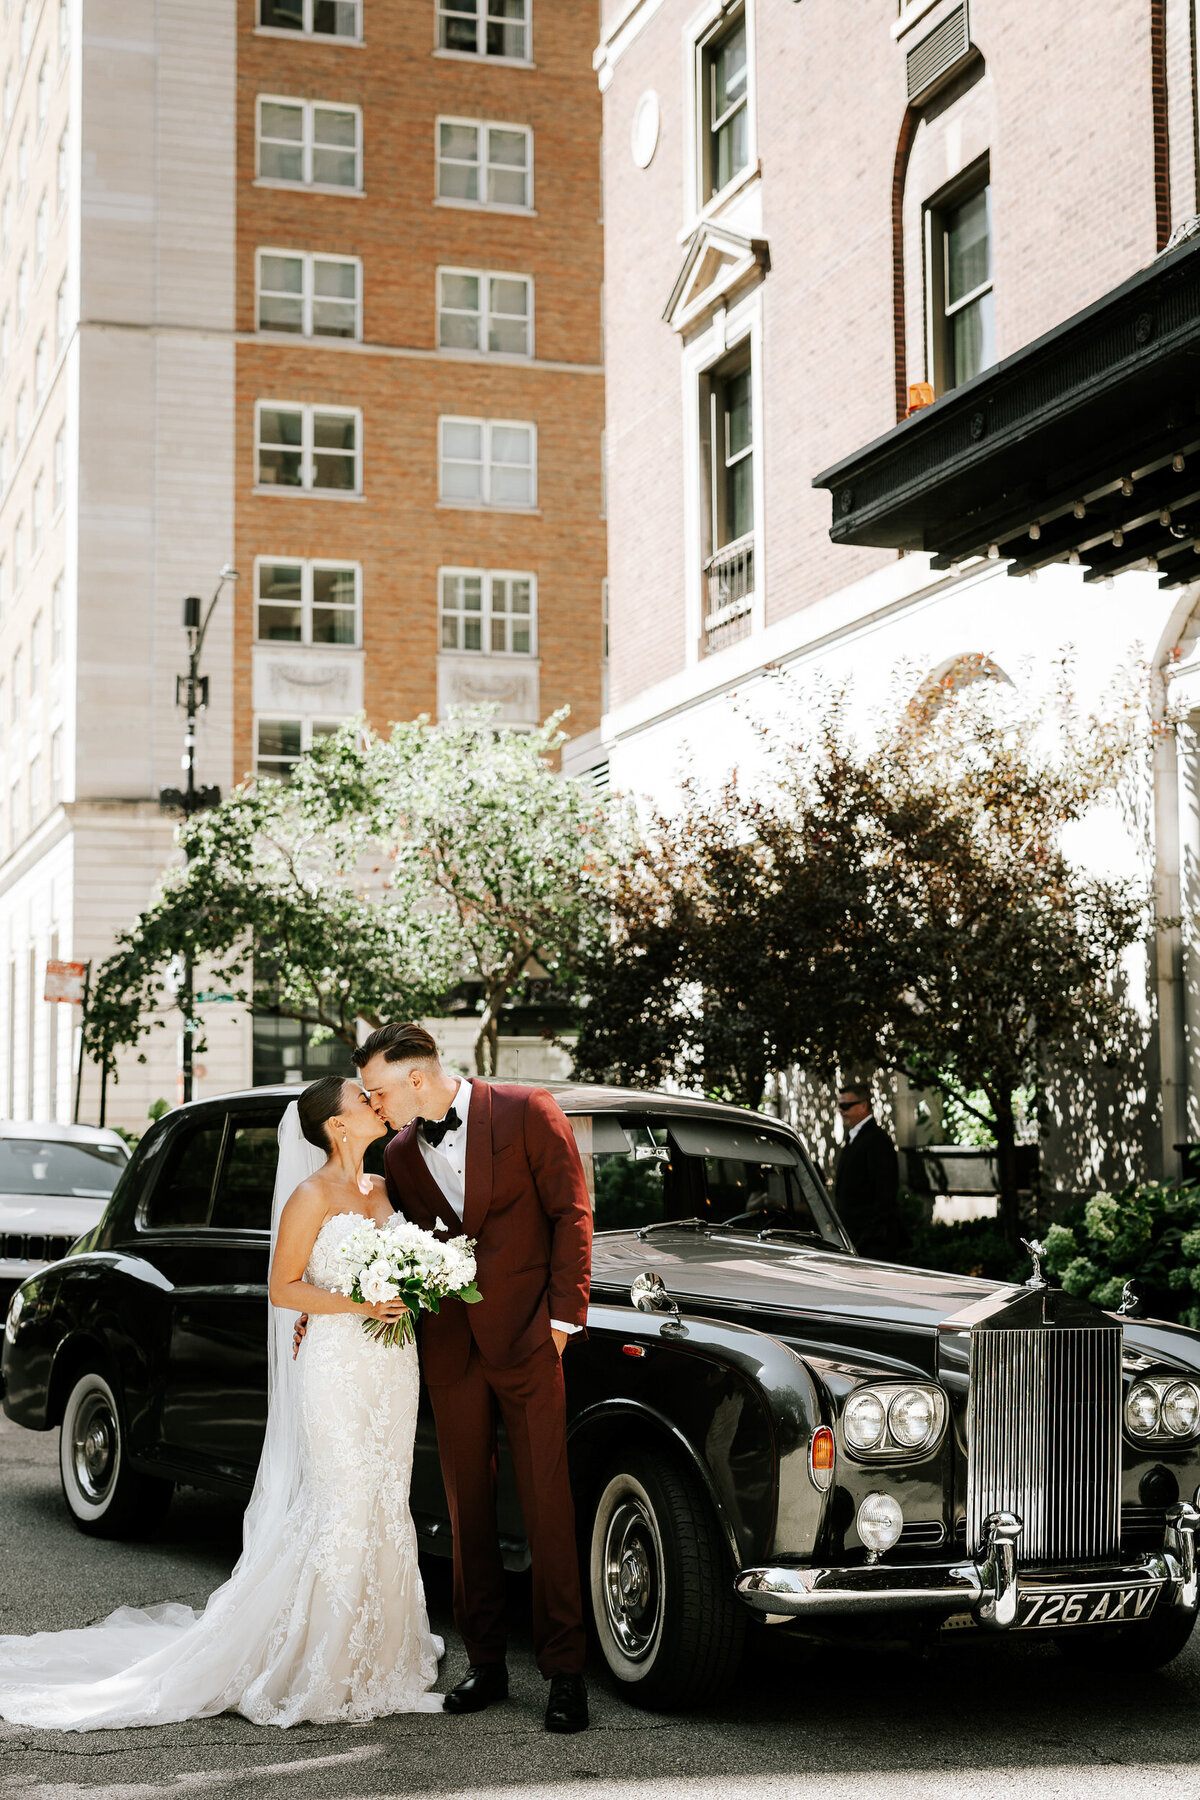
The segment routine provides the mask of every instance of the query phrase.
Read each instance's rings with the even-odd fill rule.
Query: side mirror
[[[644,1271],[634,1279],[630,1289],[630,1298],[635,1308],[644,1313],[666,1313],[670,1315],[669,1321],[664,1328],[683,1331],[678,1304],[669,1293],[661,1277],[653,1271]]]

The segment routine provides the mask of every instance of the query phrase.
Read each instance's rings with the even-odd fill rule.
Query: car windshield
[[[794,1142],[754,1127],[683,1118],[657,1119],[598,1115],[572,1119],[594,1203],[594,1221],[597,1232],[688,1220],[732,1230],[786,1232],[841,1248],[842,1240],[816,1179]]]
[[[35,1195],[39,1194],[104,1199],[111,1195],[127,1159],[122,1149],[115,1145],[23,1138],[0,1139],[0,1194]]]

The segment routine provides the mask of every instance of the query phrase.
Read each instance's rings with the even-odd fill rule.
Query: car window
[[[207,1225],[214,1179],[226,1122],[223,1115],[210,1121],[181,1130],[169,1145],[164,1164],[144,1210],[142,1224],[151,1229]]]
[[[0,1194],[39,1195],[108,1198],[127,1162],[125,1151],[116,1146],[23,1137],[0,1139]]]
[[[755,1231],[770,1229],[793,1231],[841,1246],[840,1235],[812,1174],[793,1142],[747,1125],[682,1118],[671,1122],[670,1136],[700,1176],[697,1216]]]
[[[680,1188],[665,1127],[645,1120],[619,1120],[612,1115],[576,1116],[570,1121],[575,1131],[594,1212],[594,1226],[597,1231],[635,1228],[672,1216],[683,1216],[670,1202]]]
[[[269,1230],[275,1171],[278,1155],[278,1121],[274,1115],[234,1114],[231,1119],[230,1137],[210,1222],[214,1228],[230,1230],[242,1229]]]

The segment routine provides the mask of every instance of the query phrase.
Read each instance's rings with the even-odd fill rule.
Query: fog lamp
[[[888,1423],[892,1436],[905,1448],[919,1448],[932,1436],[935,1426],[936,1416],[933,1398],[928,1392],[913,1389],[901,1391],[891,1402],[888,1413]]]
[[[843,1414],[843,1429],[847,1442],[856,1449],[869,1449],[878,1444],[883,1434],[885,1421],[885,1410],[882,1400],[874,1392],[864,1391],[851,1396],[846,1405]]]
[[[1200,1421],[1200,1393],[1192,1382],[1182,1381],[1172,1386],[1163,1397],[1161,1404],[1162,1423],[1173,1436],[1186,1437],[1194,1434]]]
[[[858,1509],[856,1524],[859,1537],[873,1557],[892,1547],[899,1539],[903,1524],[903,1514],[898,1501],[890,1495],[875,1491],[865,1498]]]
[[[1128,1429],[1136,1435],[1150,1436],[1157,1432],[1160,1422],[1160,1406],[1158,1393],[1149,1382],[1135,1382],[1130,1390],[1125,1403],[1125,1419]]]

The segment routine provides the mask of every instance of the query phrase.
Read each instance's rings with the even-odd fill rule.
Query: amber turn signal
[[[641,1358],[645,1356],[645,1351],[644,1347],[636,1344],[624,1344],[622,1347],[622,1353],[628,1357],[637,1358]]]
[[[835,1442],[832,1430],[826,1426],[819,1426],[814,1432],[810,1446],[810,1474],[815,1486],[824,1491],[832,1484],[835,1456]]]

